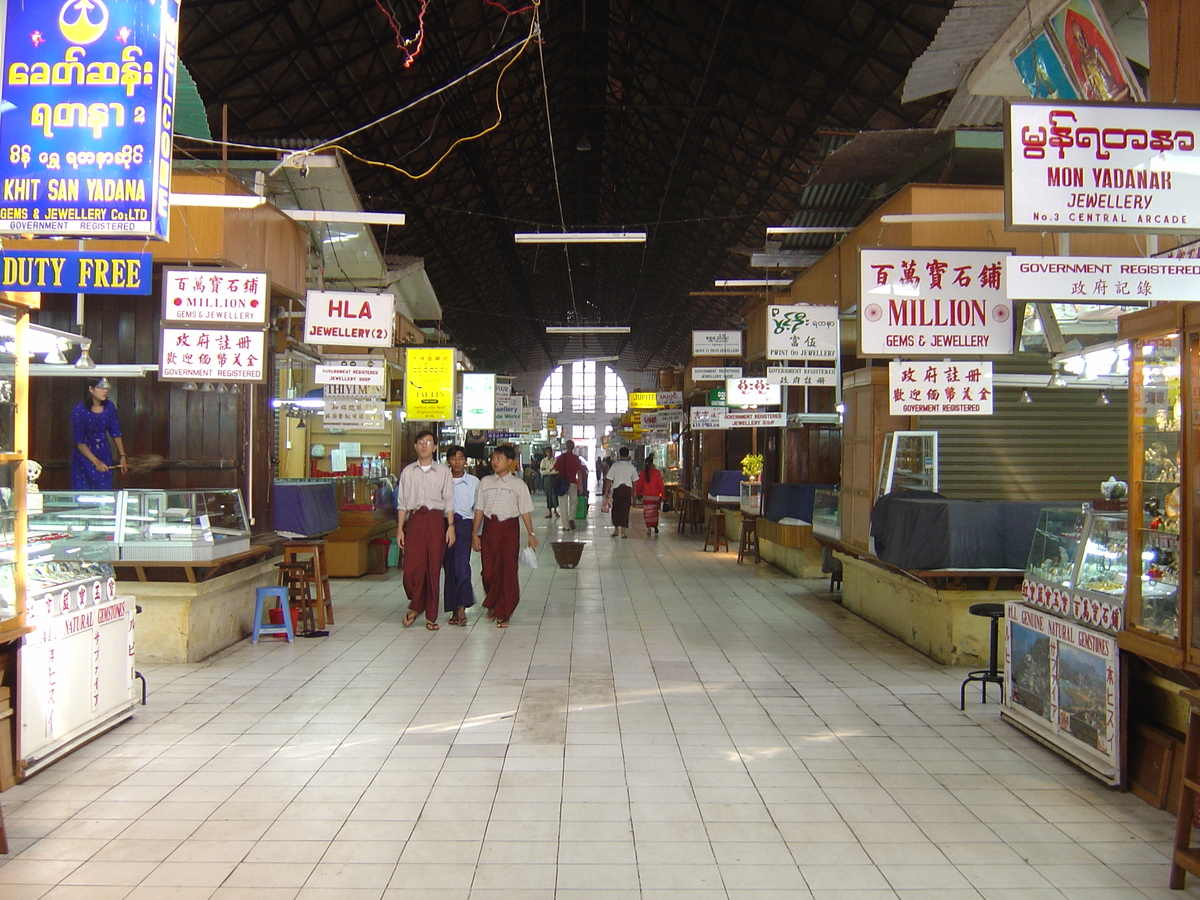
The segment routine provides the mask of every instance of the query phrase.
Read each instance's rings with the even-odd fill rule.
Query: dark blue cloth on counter
[[[275,481],[272,506],[274,530],[295,533],[311,537],[333,531],[338,528],[338,514],[335,483],[331,481],[325,482],[291,482]]]
[[[793,518],[812,523],[815,495],[816,490],[833,490],[837,485],[797,483],[778,483],[764,486],[766,497],[764,508],[764,518],[777,522],[784,518]]]
[[[710,497],[717,496],[740,498],[740,482],[747,480],[740,470],[717,470],[712,477],[708,493]]]

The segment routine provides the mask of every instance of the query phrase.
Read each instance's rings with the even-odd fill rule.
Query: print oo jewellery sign
[[[1012,305],[1005,293],[1003,273],[1008,251],[902,249],[864,249],[860,251],[860,317],[859,352],[861,356],[995,356],[1013,353]]]
[[[1200,232],[1200,148],[1196,147],[1200,124],[1200,110],[1189,107],[1046,101],[1024,101],[1006,106],[1006,213],[1009,229],[1024,230]]]
[[[3,73],[0,88],[5,110],[0,121],[0,232],[58,236],[167,239],[172,138],[176,80],[179,0],[27,0],[4,5]]]
[[[1007,266],[1007,292],[1010,300],[1025,300],[1049,302],[1135,304],[1152,300],[1200,301],[1200,262],[1168,259],[1078,257],[1037,257],[1011,256]]]
[[[767,310],[767,320],[766,359],[825,360],[835,360],[839,358],[840,345],[837,307],[801,304],[786,306],[768,305]]]
[[[890,415],[991,415],[993,411],[993,367],[990,361],[969,362],[928,362],[892,361],[889,365],[890,399]]]

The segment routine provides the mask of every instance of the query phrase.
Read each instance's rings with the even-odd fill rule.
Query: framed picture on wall
[[[1063,51],[1066,68],[1074,80],[1079,99],[1094,101],[1117,101],[1144,100],[1141,90],[1123,54],[1118,48],[1107,21],[1091,0],[1071,0],[1050,17],[1050,28]]]
[[[1050,35],[1044,29],[1016,52],[1013,62],[1033,99],[1080,100],[1080,95]]]

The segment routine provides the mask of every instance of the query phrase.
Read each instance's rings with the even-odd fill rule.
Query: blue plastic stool
[[[279,586],[266,586],[256,588],[254,619],[252,629],[251,642],[256,644],[261,634],[284,634],[288,642],[294,642],[294,635],[290,611],[287,587]],[[282,614],[282,624],[263,624],[264,602],[267,597],[277,597]]]

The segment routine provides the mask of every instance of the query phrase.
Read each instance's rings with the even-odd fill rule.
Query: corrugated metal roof
[[[1025,5],[1026,0],[958,0],[943,22],[930,46],[915,62],[909,72],[903,87],[902,102],[906,103],[960,87],[964,78],[1008,28]]]
[[[961,127],[978,128],[1000,126],[1003,122],[1005,97],[973,94],[964,85],[953,97],[937,126],[938,131],[954,130]]]

